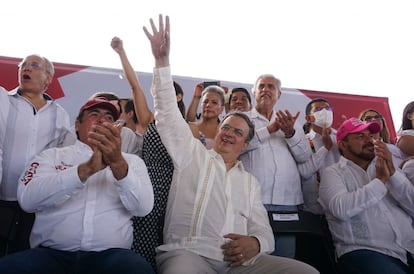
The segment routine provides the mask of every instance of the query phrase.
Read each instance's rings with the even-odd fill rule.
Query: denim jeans
[[[116,248],[104,250],[99,252],[89,251],[77,251],[73,252],[67,251],[61,251],[49,248],[38,247],[36,248],[15,253],[0,258],[0,273],[5,274],[19,273],[24,274],[28,273],[37,274],[90,274],[96,273],[103,274],[116,274],[120,273],[124,274],[143,273],[154,274],[153,269],[145,259],[132,250]]]
[[[275,249],[271,255],[284,257],[291,258],[295,258],[296,248],[296,237],[293,235],[275,235]],[[266,204],[264,205],[267,211],[273,211],[294,212],[298,212],[298,206],[294,205],[295,206],[276,205]]]
[[[408,274],[408,266],[398,259],[375,251],[369,250],[356,250],[345,254],[340,257],[338,263],[338,267],[339,271],[343,274]]]

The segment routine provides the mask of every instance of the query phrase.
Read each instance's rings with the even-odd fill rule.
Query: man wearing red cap
[[[409,273],[409,265],[414,249],[414,230],[412,224],[414,213],[414,187],[400,170],[394,167],[391,154],[384,142],[373,139],[373,134],[379,132],[380,127],[376,122],[364,123],[356,118],[349,118],[337,129],[337,144],[342,156],[338,162],[325,169],[322,173],[319,194],[319,199],[326,215],[335,245],[340,271],[347,274],[358,273],[372,274]]]
[[[121,153],[120,125],[114,123],[119,116],[118,110],[109,101],[101,99],[90,99],[80,110],[75,125],[78,140],[70,146],[45,150],[32,160],[20,178],[17,193],[19,203],[26,212],[35,212],[36,216],[30,240],[32,249],[13,254],[0,258],[0,273],[114,273],[152,273],[152,268],[143,258],[130,249],[133,237],[131,216],[145,216],[152,210],[154,198],[152,186],[144,163],[137,155]]]

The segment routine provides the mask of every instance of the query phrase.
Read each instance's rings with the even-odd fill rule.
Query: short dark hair
[[[173,83],[176,95],[181,94],[183,98],[184,97],[184,93],[182,87],[175,81],[173,81]],[[183,117],[185,118],[186,108],[184,103],[183,100],[177,101],[178,107]]]
[[[134,101],[131,99],[127,99],[127,100],[124,107],[124,112],[126,113],[133,112],[133,117],[132,117],[135,124],[138,124],[138,120],[137,116],[135,112]]]
[[[251,98],[250,94],[247,89],[246,89],[242,87],[232,88],[229,98],[229,101],[231,101],[233,93],[237,92],[241,92],[245,93],[247,97],[250,104],[251,104]]]
[[[311,110],[312,108],[312,104],[316,102],[323,102],[328,104],[329,106],[330,104],[326,99],[322,98],[315,98],[311,100],[306,106],[305,113],[306,115],[310,115]]]
[[[228,117],[235,116],[239,117],[245,120],[249,128],[249,132],[245,139],[245,142],[249,142],[253,139],[255,132],[254,124],[252,122],[248,116],[244,113],[240,111],[234,110],[236,111],[232,111],[227,114],[226,115],[222,120],[219,125],[219,128]]]

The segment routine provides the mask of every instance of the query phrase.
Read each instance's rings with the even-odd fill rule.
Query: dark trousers
[[[17,273],[22,274],[95,274],[133,274],[138,273],[147,274],[154,274],[152,267],[145,259],[131,250],[127,249],[115,248],[97,252],[93,251],[77,251],[73,252],[67,251],[63,251],[42,247],[38,247],[8,255],[0,258],[0,273],[5,274],[13,274]]]
[[[342,274],[348,274],[410,274],[414,272],[409,271],[409,267],[398,259],[381,253],[369,250],[356,250],[345,254],[340,257],[338,263],[338,268]]]
[[[0,229],[1,233],[0,240],[0,256],[2,256],[19,251],[25,250],[30,248],[29,238],[31,231],[35,218],[35,213],[27,213],[21,209],[17,201],[0,201]]]

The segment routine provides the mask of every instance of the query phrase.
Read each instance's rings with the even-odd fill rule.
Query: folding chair
[[[297,240],[296,249],[296,254],[295,258],[299,260],[307,263],[313,266],[319,270],[321,274],[337,274],[338,272],[336,264],[335,253],[331,235],[326,221],[324,216],[316,215],[305,211],[293,212],[268,211],[269,218],[271,226],[275,235],[278,234],[291,234],[295,235]],[[278,218],[274,219],[274,214]]]

